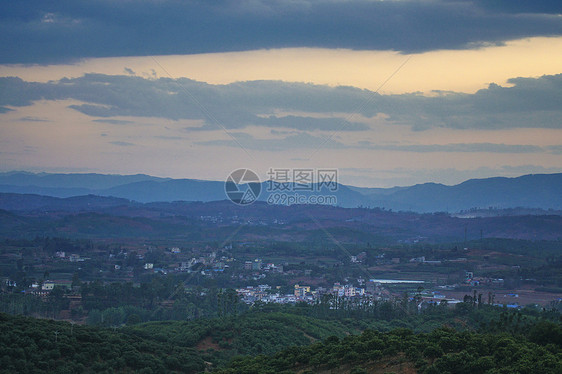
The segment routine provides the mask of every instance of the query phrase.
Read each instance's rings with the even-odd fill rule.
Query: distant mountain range
[[[344,207],[378,207],[395,210],[421,212],[437,212],[441,211],[454,212],[486,208],[509,209],[518,207],[548,210],[562,210],[562,173],[556,174],[535,174],[512,178],[499,177],[482,179],[472,179],[454,186],[432,183],[428,183],[405,187],[383,188],[363,188],[341,185],[336,192],[325,191],[321,193],[337,196],[337,205]],[[89,195],[112,197],[144,203],[182,201],[198,201],[205,202],[225,200],[224,182],[189,179],[160,178],[141,174],[131,175],[77,174],[59,174],[18,172],[0,173],[0,193],[32,194],[62,198]],[[269,195],[264,181],[260,200],[265,201]],[[113,204],[124,203],[118,200],[107,200],[106,203]],[[47,202],[44,197],[37,197],[36,202]],[[312,193],[298,191],[302,196]],[[17,199],[12,199],[12,203],[17,204]]]

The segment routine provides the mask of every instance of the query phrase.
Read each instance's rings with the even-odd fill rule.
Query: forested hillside
[[[84,372],[196,373],[207,371],[222,373],[264,373],[317,372],[350,373],[559,373],[562,368],[562,325],[558,311],[535,310],[513,311],[492,307],[480,308],[463,304],[453,309],[439,307],[413,315],[402,314],[398,306],[385,317],[363,314],[350,315],[339,312],[322,314],[318,308],[260,306],[240,315],[188,321],[153,322],[117,328],[88,327],[69,323],[0,314],[0,362],[3,372],[11,373]]]
[[[183,322],[179,321],[156,322],[134,325],[123,330],[144,338],[180,346],[195,348],[199,351],[203,359],[214,368],[224,367],[234,358],[241,355],[252,357],[260,355],[271,355],[290,347],[304,347],[335,338],[341,339],[370,330],[388,333],[396,330],[407,331],[411,334],[428,334],[443,328],[474,333],[497,334],[509,334],[509,336],[528,338],[531,331],[538,331],[537,326],[543,321],[550,321],[554,325],[560,321],[560,315],[556,310],[545,311],[529,309],[522,311],[509,311],[503,308],[491,307],[475,307],[470,304],[462,303],[453,308],[437,306],[417,313],[407,305],[388,303],[381,303],[377,308],[369,311],[325,310],[322,305],[314,306],[284,306],[269,305],[257,306],[242,314]],[[545,339],[536,333],[532,341],[541,341]],[[556,328],[550,330],[555,334],[562,336]],[[559,338],[549,336],[546,340],[555,341]]]
[[[333,337],[306,347],[292,347],[272,356],[260,356],[234,360],[227,370],[218,371],[222,374],[247,373],[310,373],[314,372],[339,373],[422,373],[426,374],[461,373],[471,374],[486,373],[560,373],[562,369],[562,330],[559,324],[542,322],[531,329],[526,336],[520,335],[462,332],[446,328],[437,329],[428,334],[415,334],[409,329],[398,329],[388,333],[384,333],[368,330],[357,336],[350,336],[340,339]]]
[[[201,372],[204,368],[204,361],[196,354],[195,350],[142,338],[138,336],[113,330],[73,325],[69,323],[0,314],[0,370],[5,373],[104,373],[119,372],[164,373],[169,372],[194,373]]]

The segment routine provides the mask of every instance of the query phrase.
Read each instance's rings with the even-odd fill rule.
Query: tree
[[[79,277],[78,272],[74,272],[72,280],[72,284],[71,285],[72,289],[73,289],[80,286],[81,284]]]
[[[134,325],[142,322],[141,318],[138,314],[134,313],[135,314],[130,314],[127,318],[126,324],[129,325]]]

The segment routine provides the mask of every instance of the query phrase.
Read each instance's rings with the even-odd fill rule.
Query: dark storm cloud
[[[439,93],[429,97],[416,94],[382,95],[366,90],[349,87],[338,87],[277,81],[240,82],[226,85],[213,85],[183,78],[176,80],[166,78],[152,79],[130,76],[116,76],[97,74],[89,74],[82,77],[44,83],[26,82],[19,78],[0,78],[0,108],[30,106],[34,101],[71,99],[83,102],[69,107],[90,116],[97,117],[95,121],[127,126],[132,124],[122,119],[112,118],[126,116],[200,120],[201,124],[189,130],[241,129],[250,126],[291,129],[306,131],[322,130],[332,132],[369,130],[367,124],[353,121],[356,116],[372,117],[378,114],[385,115],[388,124],[406,125],[418,130],[440,127],[463,129],[548,128],[562,128],[562,74],[531,78],[511,78],[507,87],[494,84],[473,94],[459,93]],[[331,113],[340,113],[338,118]]]
[[[562,145],[554,145],[546,147],[549,152],[555,154],[562,154]]]
[[[95,119],[97,120],[92,120],[92,122],[101,123],[111,124],[116,125],[122,125],[135,123],[132,121],[125,120],[107,119]]]
[[[562,14],[562,2],[555,0],[535,0],[531,1],[527,0],[469,0],[469,2],[476,4],[485,9],[498,12],[513,13],[532,13],[555,14]]]
[[[230,139],[221,139],[197,142],[197,144],[207,146],[223,146],[236,148],[241,146],[246,149],[269,151],[281,151],[291,149],[306,149],[327,148],[331,149],[354,148],[352,145],[348,147],[337,141],[319,136],[314,136],[304,132],[295,134],[280,138],[260,139],[255,137],[247,133],[237,132],[229,134],[236,140]]]
[[[540,128],[562,128],[562,74],[532,78],[513,78],[507,81],[514,86],[506,87],[491,83],[488,88],[480,90],[473,94],[457,93],[444,93],[440,96],[434,97],[426,97],[419,95],[403,95],[381,96],[379,105],[391,115],[390,120],[398,123],[411,124],[415,129],[422,130],[433,127],[445,127],[461,129],[495,129],[515,127]]]
[[[511,145],[499,143],[475,143],[441,144],[421,145],[417,144],[391,145],[378,144],[367,141],[362,141],[355,143],[345,144],[325,136],[315,136],[302,132],[280,138],[258,139],[247,133],[230,133],[237,140],[229,139],[222,139],[198,142],[199,145],[212,146],[224,146],[236,148],[241,146],[247,149],[257,150],[276,151],[291,149],[315,149],[319,148],[328,149],[363,149],[379,151],[387,151],[421,153],[508,153],[512,154],[529,153],[559,153],[560,146],[541,147],[532,145]]]
[[[24,116],[26,117],[19,118],[18,121],[31,122],[50,122],[49,120],[37,117],[29,116]]]
[[[443,144],[421,145],[417,144],[407,145],[381,145],[366,141],[362,141],[357,144],[357,147],[375,150],[424,153],[442,152],[483,153],[538,153],[545,152],[547,149],[538,146],[530,145],[514,145],[491,143],[463,143]]]
[[[345,131],[359,131],[369,129],[365,124],[334,118],[317,118],[306,116],[291,115],[280,117],[272,115],[275,111],[299,111],[321,113],[328,111],[349,111],[372,95],[369,91],[346,87],[333,88],[308,84],[262,81],[228,84],[230,85],[212,85],[187,79],[174,80],[165,78],[155,80],[129,76],[114,76],[98,74],[89,74],[82,77],[45,83],[29,82],[14,77],[0,78],[0,109],[9,110],[8,106],[18,107],[27,106],[38,100],[55,100],[72,99],[84,102],[69,107],[92,117],[101,117],[94,121],[127,126],[127,121],[109,118],[118,116],[155,117],[177,120],[181,119],[204,120],[205,124],[199,128],[189,128],[193,130],[214,130],[222,126],[228,129],[242,128],[253,125],[264,127],[298,129],[310,131],[314,130],[335,131],[345,127]],[[370,115],[374,115],[377,111],[367,110]]]
[[[562,35],[562,22],[559,5],[543,1],[530,6],[521,1],[496,3],[491,1],[428,1],[406,0],[401,1],[337,0],[216,0],[158,1],[62,0],[51,2],[40,0],[5,1],[0,4],[0,63],[49,63],[89,57],[183,54],[230,51],[241,51],[268,48],[307,47],[344,48],[366,50],[394,50],[412,52],[440,49],[456,49],[532,36]]]
[[[133,143],[121,141],[113,141],[109,142],[109,143],[114,145],[126,147],[130,146],[134,146],[135,144]]]

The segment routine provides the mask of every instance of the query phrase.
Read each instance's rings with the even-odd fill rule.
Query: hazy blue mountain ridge
[[[562,173],[556,174],[535,174],[512,178],[499,177],[482,179],[472,179],[453,186],[434,183],[425,183],[407,187],[381,188],[364,188],[342,185],[335,191],[324,189],[320,192],[296,191],[274,191],[307,196],[313,194],[334,195],[337,199],[337,205],[344,207],[379,207],[395,210],[423,212],[436,212],[441,211],[456,212],[473,208],[497,208],[504,209],[517,207],[561,210],[562,206]],[[161,178],[144,175],[62,174],[13,172],[0,174],[0,193],[33,194],[64,198],[76,196],[93,195],[120,198],[145,203],[153,202],[196,201],[208,202],[227,199],[223,181],[206,181],[202,180]],[[263,182],[259,200],[266,201],[271,193],[267,191],[268,183]]]

